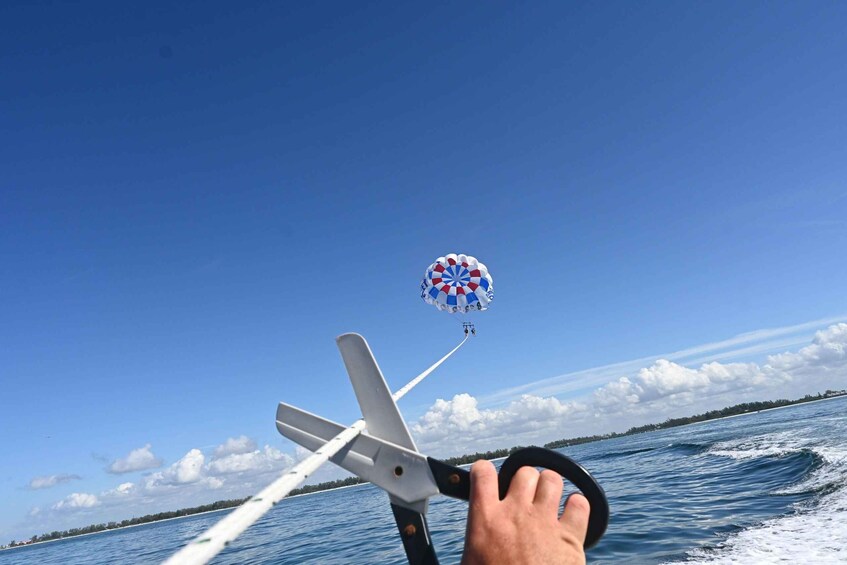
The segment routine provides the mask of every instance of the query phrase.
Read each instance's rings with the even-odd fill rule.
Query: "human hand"
[[[497,471],[490,462],[481,460],[474,463],[471,469],[469,510],[462,564],[467,565],[488,565],[498,563],[518,564],[585,565],[583,545],[587,531],[590,506],[586,498],[580,494],[569,496],[562,517],[557,516],[563,489],[562,477],[554,471],[545,470],[540,473],[533,467],[522,467],[517,471],[503,500],[499,500]]]

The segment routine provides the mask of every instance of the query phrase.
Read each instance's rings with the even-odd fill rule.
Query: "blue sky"
[[[425,446],[446,453],[444,430],[456,430],[451,446],[510,446],[509,425],[525,425],[531,441],[614,429],[613,422],[642,423],[666,414],[698,412],[706,404],[671,385],[648,390],[654,373],[691,386],[715,383],[711,404],[808,392],[845,383],[844,348],[847,192],[846,5],[838,3],[663,3],[419,5],[333,3],[245,6],[222,2],[64,5],[7,2],[0,6],[0,226],[2,321],[0,325],[0,508],[0,540],[245,494],[298,457],[292,445],[277,436],[272,416],[280,399],[346,423],[358,418],[358,409],[335,347],[334,336],[352,330],[366,335],[391,385],[400,386],[452,347],[462,336],[459,323],[418,299],[418,280],[434,258],[454,251],[474,255],[487,264],[495,280],[496,303],[476,319],[480,335],[405,400],[402,408]],[[702,363],[729,363],[739,386],[729,387]],[[700,346],[722,342],[708,357]],[[634,396],[648,409],[631,411]]]

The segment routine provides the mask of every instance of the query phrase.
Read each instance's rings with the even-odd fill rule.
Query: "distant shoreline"
[[[777,406],[760,410],[729,415],[702,421],[693,422],[688,425],[702,424],[719,420],[746,416],[764,412],[789,408],[803,404],[810,404],[846,398],[847,395],[836,395],[818,399],[789,404],[781,406]]]
[[[554,449],[633,435],[708,422],[784,408],[827,400],[847,397],[847,390],[833,391],[828,390],[825,395],[820,393],[816,396],[808,395],[791,401],[784,399],[773,401],[748,402],[687,417],[669,418],[664,422],[633,427],[622,433],[615,432],[599,435],[587,436],[575,438],[567,438],[546,443],[544,447]]]
[[[235,509],[238,506],[211,510],[190,514],[135,524],[115,527],[97,531],[56,538],[54,539],[19,544],[12,547],[1,547],[0,551],[10,550],[62,541],[79,538],[132,528],[192,517]]]
[[[302,493],[286,497],[282,500],[292,499],[301,497],[314,495],[322,493],[346,489],[364,486],[371,483],[364,481],[360,483],[335,487],[313,491],[314,492]]]
[[[205,511],[141,523],[115,527],[102,530],[47,540],[21,544],[11,547],[1,547],[0,551],[16,549],[67,540],[79,538],[132,528],[195,517],[208,514],[230,511],[240,507],[238,506],[228,507]],[[314,495],[340,490],[358,487],[370,484],[369,481],[355,484],[339,486],[285,497],[284,500]]]

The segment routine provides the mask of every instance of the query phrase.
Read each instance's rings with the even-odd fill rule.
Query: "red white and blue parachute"
[[[443,311],[454,313],[461,313],[486,310],[494,297],[493,288],[493,280],[488,271],[487,267],[474,257],[462,254],[450,254],[439,258],[427,268],[421,283],[421,299]]]

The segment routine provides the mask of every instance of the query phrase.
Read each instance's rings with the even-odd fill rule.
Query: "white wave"
[[[736,532],[712,548],[700,548],[688,552],[688,559],[677,563],[700,564],[847,563],[847,449],[840,437],[823,443],[801,429],[717,443],[706,453],[715,456],[743,460],[761,457],[780,457],[808,449],[819,456],[823,463],[802,481],[774,492],[773,494],[796,494],[830,487],[835,489],[811,501],[796,505],[791,514],[769,519],[755,526]]]
[[[689,559],[677,563],[694,564],[740,564],[807,563],[811,564],[834,563],[847,563],[847,488],[842,488],[821,499],[811,507],[797,508],[794,514],[768,520],[757,526],[743,530],[730,536],[713,549],[696,549],[689,552]]]
[[[707,454],[718,456],[727,457],[738,460],[753,459],[772,456],[784,456],[796,451],[792,451],[777,447],[770,447],[772,448],[760,449],[730,450],[722,450],[710,449]]]
[[[740,460],[753,459],[763,457],[783,456],[796,453],[807,447],[806,442],[794,432],[781,432],[745,438],[741,440],[734,440],[715,443],[706,454]]]
[[[741,460],[755,459],[762,457],[780,457],[806,450],[814,452],[824,463],[814,471],[804,480],[774,492],[774,494],[796,494],[815,490],[832,485],[836,485],[843,482],[847,476],[847,447],[840,445],[814,444],[798,432],[782,432],[780,433],[751,437],[740,441],[736,440],[717,443],[706,452],[710,455]]]
[[[814,452],[823,460],[824,464],[815,470],[805,479],[795,484],[785,487],[773,493],[779,495],[790,495],[813,491],[836,485],[843,485],[847,479],[847,450],[822,446],[813,448]],[[847,545],[844,550],[847,551]]]

